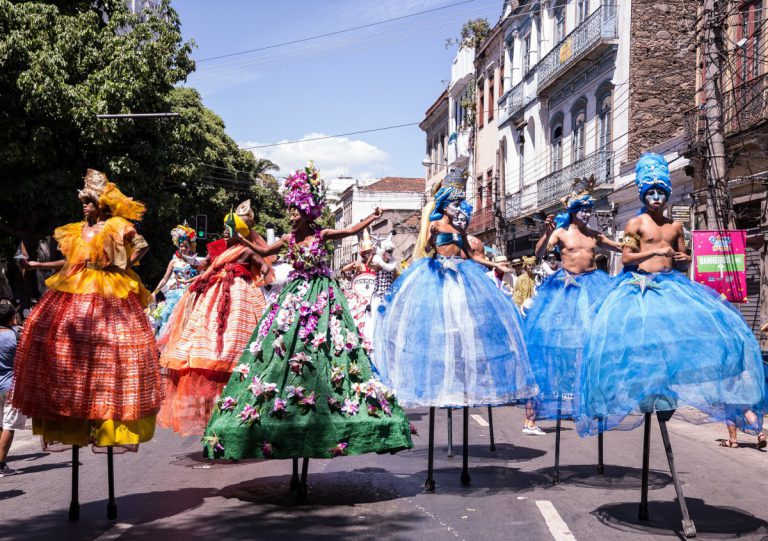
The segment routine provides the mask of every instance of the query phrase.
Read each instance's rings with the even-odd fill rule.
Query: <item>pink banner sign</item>
[[[747,302],[746,272],[746,230],[732,230],[728,231],[693,231],[694,281],[709,286],[725,296],[730,302],[743,303]]]

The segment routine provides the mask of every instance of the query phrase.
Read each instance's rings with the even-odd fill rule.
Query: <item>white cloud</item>
[[[311,140],[328,135],[321,133],[309,133],[302,137],[300,142],[252,150],[256,157],[269,159],[280,167],[280,177],[303,166],[312,159],[324,178],[329,179],[342,175],[364,180],[381,177],[389,172],[388,162],[390,158],[389,154],[377,147],[364,141],[342,137],[318,140]],[[239,144],[244,148],[259,146],[258,142],[247,141]],[[285,140],[277,143],[285,143]]]

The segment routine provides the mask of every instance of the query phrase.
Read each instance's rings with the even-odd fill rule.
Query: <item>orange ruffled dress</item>
[[[183,295],[167,324],[168,332],[162,333],[158,340],[161,353],[160,363],[164,373],[166,399],[158,417],[159,426],[172,429],[183,435],[202,434],[211,415],[215,400],[227,382],[261,317],[265,308],[265,298],[260,289],[271,277],[271,269],[263,276],[260,267],[238,263],[248,248],[236,244],[216,256],[208,269],[196,279]],[[264,242],[253,233],[254,240]]]
[[[87,242],[82,236],[84,222],[70,224],[56,229],[54,235],[66,260],[64,267],[45,282],[49,289],[26,322],[15,359],[15,380],[11,395],[12,404],[33,419],[33,433],[41,435],[45,444],[113,446],[133,446],[151,439],[154,433],[156,416],[162,400],[162,391],[156,347],[152,331],[143,311],[150,297],[138,276],[129,268],[132,251],[147,245],[130,221],[112,216],[92,239]]]

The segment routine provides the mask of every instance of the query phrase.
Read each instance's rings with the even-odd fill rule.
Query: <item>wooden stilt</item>
[[[298,458],[292,458],[292,475],[289,487],[291,492],[297,491],[300,485],[299,474]]]
[[[598,420],[598,458],[597,471],[599,475],[604,475],[604,421],[601,417]]]
[[[452,408],[447,408],[447,424],[448,442],[447,457],[453,457],[453,453],[452,430]]]
[[[307,478],[308,470],[309,458],[303,458],[302,469],[300,483],[298,490],[298,496],[303,498],[307,496],[308,491]]]

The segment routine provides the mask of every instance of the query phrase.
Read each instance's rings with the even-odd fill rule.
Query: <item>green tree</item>
[[[167,233],[175,223],[199,213],[208,214],[213,231],[226,210],[244,198],[251,197],[262,224],[270,220],[277,226],[284,226],[284,214],[273,173],[278,167],[243,150],[226,134],[223,120],[204,106],[196,90],[179,86],[195,67],[190,55],[194,43],[183,41],[178,16],[166,0],[151,11],[131,14],[124,0],[35,1],[31,2],[0,0],[0,223],[1,245],[7,251],[13,244],[7,236],[24,239],[29,247],[57,226],[78,219],[81,213],[76,191],[88,166],[102,170],[127,194],[145,202],[149,210],[140,227],[154,248],[142,265],[142,274],[151,282],[162,271],[172,250]],[[96,114],[178,111],[178,118],[98,120]]]

